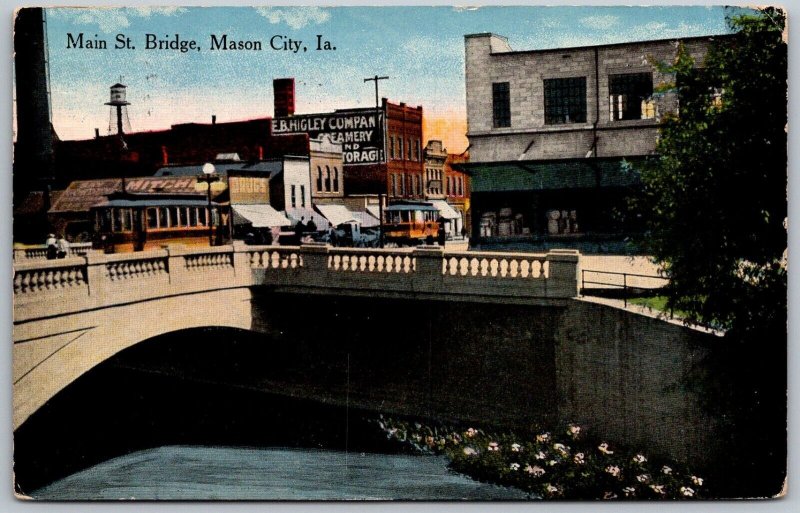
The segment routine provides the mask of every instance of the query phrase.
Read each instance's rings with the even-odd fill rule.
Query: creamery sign
[[[315,139],[324,134],[330,136],[332,143],[342,143],[343,161],[345,165],[377,164],[385,162],[384,142],[384,115],[382,111],[368,110],[337,112],[323,114],[299,115],[272,119],[272,135],[306,133],[311,137]]]

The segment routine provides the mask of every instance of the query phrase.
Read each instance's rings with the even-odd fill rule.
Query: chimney
[[[215,126],[216,124],[216,115],[212,115],[212,123],[211,121],[212,126]]]
[[[274,117],[284,117],[293,115],[295,111],[295,85],[294,78],[273,79],[274,101]]]
[[[161,146],[162,156],[162,165],[167,167],[168,163],[168,156],[167,147],[163,145]]]
[[[95,138],[98,139],[100,138],[99,128],[95,128]]]

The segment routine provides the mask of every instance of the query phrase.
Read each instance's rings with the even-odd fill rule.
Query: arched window
[[[316,189],[319,193],[320,192],[322,191],[323,183],[323,176],[321,166],[318,166],[317,169],[318,170],[316,184]]]
[[[334,167],[333,189],[334,193],[339,191],[339,179],[338,168]]]
[[[329,166],[326,165],[325,187],[325,192],[330,192],[331,190],[331,174]]]

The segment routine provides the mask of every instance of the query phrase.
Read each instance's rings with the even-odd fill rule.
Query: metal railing
[[[607,288],[595,287],[587,288],[586,284],[597,285],[621,289],[624,306],[627,307],[628,299],[635,290],[635,297],[651,297],[656,295],[660,292],[664,292],[668,294],[669,279],[662,276],[622,272],[591,270],[585,269],[581,271],[581,294],[602,297],[610,297],[614,296]],[[621,283],[617,282],[587,280],[586,273],[601,275],[618,276],[622,277]],[[646,286],[641,283],[642,280],[657,280],[661,282],[661,286]],[[632,283],[629,277],[636,278]],[[669,315],[673,316],[671,310]]]

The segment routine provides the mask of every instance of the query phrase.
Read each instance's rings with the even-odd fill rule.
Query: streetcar
[[[383,216],[382,231],[385,244],[401,246],[409,246],[424,243],[431,244],[438,239],[441,225],[439,211],[432,205],[428,203],[410,202],[402,202],[390,205],[383,209]]]

